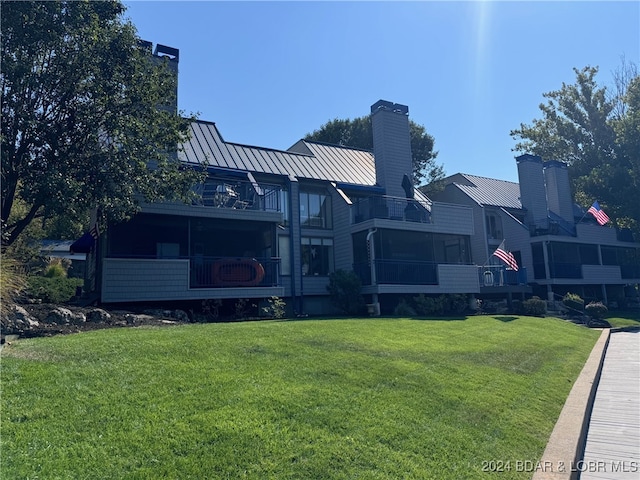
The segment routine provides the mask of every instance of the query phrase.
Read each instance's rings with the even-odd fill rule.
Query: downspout
[[[293,237],[292,224],[291,217],[289,220],[289,238],[290,260],[291,295],[293,300],[294,316],[296,313],[296,309],[295,281],[295,269]],[[287,197],[290,215],[292,215],[291,180],[288,176],[287,181],[287,185],[289,194]]]
[[[371,285],[374,291],[372,294],[373,315],[378,316],[380,315],[380,308],[378,295],[377,290],[377,283],[375,263],[375,248],[374,235],[377,231],[376,227],[369,230],[366,239],[367,243],[369,247],[369,250]]]

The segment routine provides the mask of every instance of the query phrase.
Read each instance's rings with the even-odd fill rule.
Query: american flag
[[[505,241],[503,240],[498,248],[494,251],[493,255],[497,256],[501,260],[510,268],[515,271],[518,271],[518,265],[513,254],[505,250]]]
[[[592,214],[600,225],[604,225],[610,221],[610,219],[604,211],[600,207],[599,203],[595,200],[594,202],[587,212],[588,213]]]
[[[90,230],[89,232],[90,234],[94,239],[95,240],[97,240],[99,236],[99,232],[97,223],[94,223],[94,224]]]

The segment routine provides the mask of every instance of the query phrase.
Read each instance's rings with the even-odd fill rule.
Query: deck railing
[[[375,218],[402,221],[424,223],[430,223],[430,212],[421,204],[416,200],[398,197],[384,196],[373,196],[354,200],[352,207],[352,223],[358,223]]]
[[[504,266],[496,265],[492,265],[488,266],[482,266],[478,267],[479,282],[481,286],[490,287],[506,286],[525,285],[527,284],[527,272],[525,267],[521,267],[518,271],[508,269]]]
[[[191,256],[190,261],[190,288],[222,288],[245,287],[263,287],[280,286],[279,272],[280,268],[280,258],[219,257]]]
[[[277,185],[257,184],[247,181],[240,181],[208,180],[203,184],[198,185],[195,190],[199,197],[198,204],[212,207],[281,212],[283,211],[281,191],[281,187]]]

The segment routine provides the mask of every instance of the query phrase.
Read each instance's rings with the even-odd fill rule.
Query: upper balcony
[[[355,199],[352,208],[352,223],[356,224],[367,220],[376,219],[385,219],[399,221],[423,223],[431,223],[431,214],[422,204],[415,200],[405,198],[386,196],[372,196],[370,197]]]
[[[281,186],[277,185],[258,184],[257,182],[242,180],[207,179],[205,183],[196,186],[195,190],[198,197],[196,204],[210,207],[230,209],[283,212],[283,205],[284,201]]]

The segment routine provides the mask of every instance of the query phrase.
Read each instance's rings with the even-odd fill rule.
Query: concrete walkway
[[[604,329],[572,389],[551,435],[543,456],[536,466],[533,476],[533,480],[549,480],[640,479],[640,330],[626,331],[616,331]]]
[[[640,331],[611,333],[590,419],[583,459],[577,466],[581,480],[610,479],[620,480],[629,479],[640,480]]]

